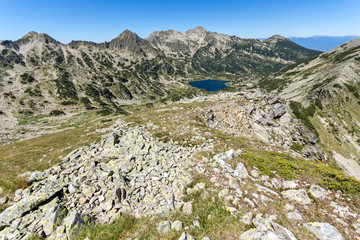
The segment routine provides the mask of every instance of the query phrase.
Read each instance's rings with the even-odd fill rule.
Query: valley
[[[46,34],[31,32],[17,41],[0,40],[0,239],[52,239],[57,240],[80,239],[283,239],[360,239],[360,166],[359,97],[360,61],[360,40],[355,39],[325,53],[304,48],[281,36],[275,35],[265,40],[247,39],[207,31],[202,26],[183,32],[172,30],[154,32],[144,39],[128,29],[109,42],[99,43],[80,41],[62,44]]]

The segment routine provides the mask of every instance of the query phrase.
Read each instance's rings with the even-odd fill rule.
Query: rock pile
[[[251,137],[255,137],[264,142],[276,145],[281,145],[289,150],[296,146],[300,149],[296,149],[305,157],[321,160],[327,159],[318,143],[317,145],[318,140],[316,136],[300,123],[292,114],[287,103],[276,95],[272,95],[260,90],[256,90],[252,92],[247,91],[238,93],[237,99],[224,101],[214,105],[209,111],[205,118],[206,125],[212,128],[228,133],[241,135]]]
[[[198,149],[179,146],[169,143],[163,143],[155,140],[141,127],[133,127],[125,128],[123,121],[118,121],[114,126],[111,133],[104,138],[99,143],[73,151],[60,163],[44,172],[35,172],[26,174],[32,184],[21,192],[14,203],[0,214],[0,239],[25,239],[31,233],[45,236],[49,239],[68,239],[82,225],[94,221],[102,223],[110,222],[119,212],[130,212],[136,216],[152,214],[165,214],[171,210],[180,208],[183,204],[182,199],[185,186],[191,181],[191,176],[186,169],[193,165],[193,157]]]

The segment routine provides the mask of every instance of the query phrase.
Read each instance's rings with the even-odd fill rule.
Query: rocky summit
[[[0,199],[6,206],[0,214],[0,239],[52,239],[56,240],[79,239],[216,239],[284,239],[288,240],[303,239],[360,239],[359,202],[360,183],[355,179],[346,175],[335,166],[331,155],[324,151],[315,133],[297,119],[287,101],[277,96],[258,89],[246,91],[220,93],[182,100],[171,105],[164,105],[140,110],[121,117],[112,125],[99,132],[105,132],[100,141],[75,149],[50,168],[41,172],[26,172],[19,176],[27,181],[28,185]]]

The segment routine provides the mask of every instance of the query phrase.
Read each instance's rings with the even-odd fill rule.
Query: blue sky
[[[30,31],[44,32],[63,43],[67,43],[73,40],[87,40],[97,42],[109,41],[117,36],[125,29],[129,29],[142,37],[146,37],[155,30],[166,30],[171,29],[184,31],[201,25],[208,30],[246,38],[258,38],[269,37],[274,34],[278,34],[288,37],[300,37],[318,35],[342,36],[347,35],[360,35],[360,0],[286,0],[220,1],[173,0],[167,1],[154,0],[148,1],[124,0],[99,1],[65,0],[61,1],[47,0],[0,0],[0,39],[16,40]]]

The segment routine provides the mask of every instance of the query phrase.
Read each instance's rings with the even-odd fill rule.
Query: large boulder
[[[39,191],[28,197],[24,198],[7,209],[0,213],[0,229],[10,224],[10,222],[17,218],[22,217],[26,213],[37,207],[45,201],[53,197],[61,191],[65,185],[59,181],[55,181],[51,182],[43,187]]]
[[[242,162],[239,162],[234,172],[234,174],[237,178],[242,179],[247,178],[249,175],[247,170],[245,166]]]
[[[66,216],[67,210],[66,208],[59,204],[57,204],[46,211],[45,215],[41,222],[42,222],[43,228],[44,233],[48,236],[52,234],[53,233],[64,218]]]
[[[247,231],[240,235],[239,240],[282,240],[277,234],[270,230],[251,229]]]
[[[312,203],[312,202],[308,195],[307,194],[305,189],[300,189],[296,190],[291,190],[283,191],[282,194],[285,197],[293,201],[295,201],[299,203],[304,205]]]
[[[79,213],[75,211],[71,211],[63,221],[63,225],[65,228],[66,234],[68,238],[69,238],[79,230],[81,226],[90,222],[91,219],[87,216],[84,216]]]
[[[305,223],[302,225],[315,235],[318,239],[323,240],[345,240],[345,239],[337,229],[330,224],[329,223],[313,222],[307,222],[309,223]]]
[[[281,103],[277,103],[275,104],[270,106],[269,110],[268,111],[268,116],[270,119],[274,119],[279,118],[285,114],[287,109],[286,104]]]
[[[251,229],[245,232],[239,236],[239,240],[296,240],[295,236],[289,230],[282,226],[269,220],[270,219],[263,218],[261,214],[259,214],[253,219],[253,223],[256,228],[255,229]]]
[[[309,191],[315,198],[323,200],[328,197],[326,196],[329,195],[329,192],[325,189],[317,185],[311,185],[310,189],[309,190]]]

